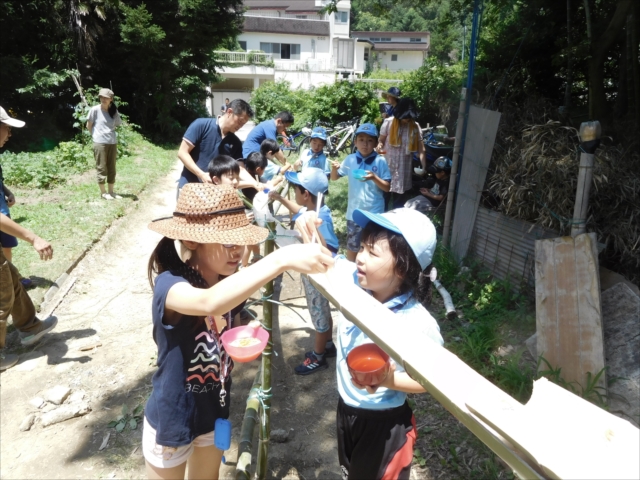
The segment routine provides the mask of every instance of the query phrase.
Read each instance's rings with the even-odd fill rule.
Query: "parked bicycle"
[[[356,117],[348,121],[339,123],[333,128],[327,138],[327,143],[325,148],[329,157],[336,157],[341,152],[345,151],[352,154],[355,150],[355,133],[360,123],[360,117]]]
[[[294,152],[299,153],[305,143],[309,143],[309,138],[312,132],[311,123],[307,123],[305,127],[302,128],[300,132],[290,136],[284,135],[277,135],[277,141],[281,150],[289,156]]]

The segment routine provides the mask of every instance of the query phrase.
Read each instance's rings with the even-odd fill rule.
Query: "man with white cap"
[[[34,305],[20,281],[20,274],[14,265],[5,258],[4,254],[0,248],[0,349],[5,347],[7,323],[8,315],[12,316],[14,326],[18,330],[22,345],[26,346],[34,344],[55,327],[58,319],[53,315],[43,321],[37,319]],[[39,254],[42,260],[50,260],[54,253],[50,244],[27,229],[16,223],[3,213],[0,213],[0,231],[31,243]],[[3,147],[11,135],[11,128],[22,128],[26,123],[10,117],[4,109],[0,106],[0,147]],[[3,355],[0,361],[0,372],[17,364],[18,356],[13,354]]]

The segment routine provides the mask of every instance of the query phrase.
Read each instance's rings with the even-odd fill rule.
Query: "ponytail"
[[[114,117],[118,112],[117,106],[116,106],[115,102],[112,101],[109,106],[108,108],[108,112],[111,118],[115,118]]]
[[[148,279],[152,289],[154,286],[154,276],[158,275],[166,271],[170,272],[174,275],[179,276],[185,279],[195,288],[208,288],[209,286],[199,272],[181,260],[175,248],[174,240],[167,237],[163,237],[158,244],[152,253],[148,265]]]

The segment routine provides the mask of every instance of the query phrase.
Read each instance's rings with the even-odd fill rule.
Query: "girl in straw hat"
[[[232,186],[195,183],[188,183],[182,190],[173,216],[151,222],[149,228],[163,235],[149,261],[148,273],[153,289],[152,311],[154,339],[158,348],[158,369],[152,378],[153,389],[145,409],[143,448],[148,477],[155,479],[184,478],[187,462],[189,466],[189,478],[217,479],[222,453],[214,445],[214,427],[216,419],[229,417],[229,394],[233,364],[219,341],[220,335],[232,325],[229,312],[265,283],[289,269],[307,274],[325,272],[333,262],[330,252],[318,244],[289,246],[278,250],[257,263],[236,273],[245,247],[265,241],[268,230],[250,224],[244,211],[244,206]]]

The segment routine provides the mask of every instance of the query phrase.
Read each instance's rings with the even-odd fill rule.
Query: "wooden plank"
[[[582,234],[575,237],[564,237],[553,239],[536,241],[536,314],[538,354],[543,356],[553,368],[561,368],[561,377],[568,382],[573,382],[578,391],[587,384],[587,371],[594,376],[604,368],[604,344],[603,340],[596,242],[595,234]],[[604,375],[598,386],[605,387]],[[546,365],[542,363],[541,368],[547,369]]]
[[[491,157],[501,114],[495,111],[488,110],[472,105],[470,109],[458,190],[451,239],[451,248],[456,258],[461,259],[466,256],[472,235],[475,219]]]
[[[360,288],[330,272],[326,275],[309,275],[311,282],[348,319],[357,325],[396,361],[453,415],[509,465],[519,478],[640,478],[637,473],[640,463],[639,430],[628,422],[624,421],[543,379],[534,384],[534,395],[525,407],[472,369],[453,354],[424,335],[398,328],[392,313]],[[598,476],[609,469],[615,476]],[[500,417],[506,410],[508,417]]]

